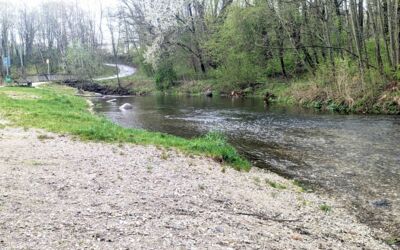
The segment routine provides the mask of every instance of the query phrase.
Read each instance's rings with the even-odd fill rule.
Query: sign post
[[[48,72],[48,77],[50,74],[50,60],[48,59],[46,59],[46,63],[48,68],[47,74]]]
[[[11,65],[10,57],[3,57],[3,66],[6,67],[6,73],[8,77],[9,74],[9,68]]]

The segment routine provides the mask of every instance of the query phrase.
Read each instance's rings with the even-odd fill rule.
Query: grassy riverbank
[[[315,76],[303,76],[303,78],[290,79],[268,78],[254,84],[235,84],[233,83],[211,78],[199,80],[186,80],[182,79],[169,86],[164,92],[175,95],[203,95],[207,89],[211,89],[217,95],[221,94],[225,95],[229,94],[233,91],[240,93],[247,97],[263,97],[267,93],[273,94],[274,98],[269,101],[285,105],[297,105],[312,109],[344,113],[390,114],[400,114],[400,84],[395,81],[390,82],[371,73],[368,77],[372,79],[362,82],[358,76],[349,74],[345,69],[338,68],[336,72],[336,77],[331,77],[328,72],[320,72]],[[150,94],[160,92],[156,87],[155,80],[151,77],[147,76],[139,69],[135,75],[121,79],[121,85],[126,88],[131,89],[136,93],[141,94]],[[102,81],[102,84],[116,86],[117,84],[116,80]]]
[[[191,154],[197,154],[209,156],[219,161],[230,165],[239,170],[248,170],[250,166],[249,162],[242,158],[233,147],[228,144],[222,136],[216,133],[212,133],[208,134],[203,137],[190,140],[170,135],[142,130],[136,129],[128,129],[121,127],[102,117],[94,115],[88,111],[88,103],[82,98],[74,96],[74,89],[53,85],[39,89],[29,88],[18,88],[12,87],[4,88],[0,88],[0,115],[17,126],[39,128],[58,133],[65,133],[77,136],[82,139],[89,140],[122,143],[126,142],[131,143],[149,145],[149,144],[169,148],[176,148]]]
[[[341,113],[387,114],[400,114],[400,84],[393,82],[380,85],[376,87],[366,86],[362,88],[356,84],[344,84],[341,89],[340,84],[334,85],[319,83],[305,79],[303,80],[279,80],[273,79],[245,88],[235,87],[229,84],[225,84],[212,79],[207,80],[201,80],[183,81],[163,92],[175,95],[203,95],[207,89],[212,89],[215,95],[226,95],[234,91],[241,93],[247,97],[263,97],[267,92],[275,95],[271,102],[286,105],[296,105],[312,109],[329,111]],[[123,86],[132,89],[137,93],[145,93],[150,94],[159,92],[154,86],[154,82],[148,78],[143,82],[140,77],[135,76],[130,79],[123,80]],[[112,82],[111,85],[116,85]]]
[[[345,65],[337,65],[337,69],[334,73],[324,69],[320,69],[315,76],[309,75],[305,75],[289,79],[275,78],[269,78],[261,79],[256,83],[251,83],[241,84],[233,82],[227,82],[222,79],[209,79],[190,81],[182,81],[178,84],[171,86],[168,91],[175,94],[187,94],[196,95],[203,94],[208,89],[213,90],[215,94],[228,94],[234,91],[244,96],[255,96],[264,97],[266,93],[274,95],[269,101],[287,105],[296,105],[318,110],[324,110],[342,113],[390,114],[400,114],[400,83],[397,81],[390,81],[380,77],[372,71],[365,75],[363,81],[357,73],[349,72]]]

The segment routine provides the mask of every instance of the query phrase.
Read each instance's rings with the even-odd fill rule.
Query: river
[[[257,167],[266,168],[285,176],[299,180],[309,184],[318,192],[325,192],[334,196],[356,214],[361,221],[384,230],[392,235],[400,237],[400,116],[346,115],[319,113],[299,108],[287,108],[276,105],[265,107],[262,99],[255,98],[237,99],[218,97],[214,98],[160,95],[158,96],[116,98],[118,102],[108,103],[106,99],[95,99],[95,110],[124,127],[141,128],[153,131],[159,131],[189,138],[217,130],[223,132],[234,146]],[[124,103],[132,103],[133,110],[121,111],[118,107]]]

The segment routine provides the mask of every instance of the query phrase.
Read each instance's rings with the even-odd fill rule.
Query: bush
[[[173,68],[172,64],[167,62],[163,62],[162,65],[161,63],[155,73],[155,79],[156,87],[157,89],[162,91],[166,90],[171,87],[174,86],[176,79],[177,81],[177,76],[175,71]]]
[[[208,55],[218,67],[210,74],[217,79],[230,84],[236,88],[245,88],[252,84],[259,82],[259,79],[264,77],[268,74],[275,75],[277,69],[279,72],[279,64],[270,59],[265,57],[266,51],[264,47],[255,44],[261,44],[263,40],[263,27],[269,25],[265,16],[265,8],[258,6],[246,8],[234,7],[229,9],[225,22],[215,30],[208,41],[203,44],[203,46]]]

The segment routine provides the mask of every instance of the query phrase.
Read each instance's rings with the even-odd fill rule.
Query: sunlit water
[[[400,235],[400,116],[339,115],[313,112],[295,108],[265,107],[261,99],[241,99],[174,96],[150,96],[146,97],[137,97],[117,98],[117,102],[107,103],[107,99],[95,99],[95,110],[122,126],[164,132],[185,137],[191,137],[204,134],[209,131],[222,131],[233,145],[256,166],[269,169],[284,175],[304,181],[343,200],[344,204],[356,213],[362,221],[382,228],[393,235]],[[125,103],[132,103],[133,110],[121,111],[118,107]]]

